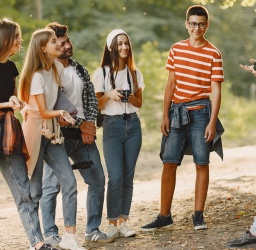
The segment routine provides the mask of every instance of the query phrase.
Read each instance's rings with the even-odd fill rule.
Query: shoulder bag
[[[73,118],[75,117],[78,111],[77,111],[76,107],[72,104],[61,90],[60,88],[58,91],[58,96],[55,104],[53,109],[56,110],[64,110],[68,112]]]

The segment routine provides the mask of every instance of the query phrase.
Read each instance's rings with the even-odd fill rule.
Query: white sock
[[[250,231],[251,234],[256,237],[256,217],[255,215],[253,225],[251,226]]]
[[[65,235],[69,238],[75,238],[77,236],[75,234],[71,234],[67,232],[65,232]]]

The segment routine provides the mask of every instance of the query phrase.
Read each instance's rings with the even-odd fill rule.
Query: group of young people
[[[142,92],[144,85],[142,74],[135,66],[129,37],[123,30],[117,29],[109,33],[100,68],[94,73],[94,85],[85,67],[71,58],[73,54],[73,46],[68,34],[68,27],[55,22],[49,24],[44,28],[35,31],[32,35],[19,80],[19,96],[15,88],[18,71],[13,61],[8,58],[20,50],[22,41],[20,25],[3,17],[0,24],[1,44],[1,57],[0,66],[1,82],[0,87],[1,117],[1,154],[0,161],[1,171],[11,190],[32,249],[56,249],[55,247],[74,250],[84,249],[78,241],[76,235],[77,197],[77,190],[76,181],[70,159],[78,169],[88,187],[87,198],[87,220],[85,232],[85,242],[111,242],[118,236],[130,237],[137,233],[126,224],[129,214],[132,200],[134,171],[141,146],[142,139],[140,122],[137,112],[142,105]],[[109,225],[106,233],[100,232],[100,228],[105,192],[105,178],[98,149],[95,142],[96,130],[95,121],[99,107],[104,115],[103,136],[104,155],[107,164],[108,178],[107,206]],[[56,201],[60,189],[62,193],[62,202],[65,231],[61,238],[58,231],[58,227],[55,223]],[[74,118],[65,110],[59,110],[55,108],[60,89],[70,102],[75,106],[77,112]],[[20,110],[23,118],[22,127],[14,115],[14,111]],[[38,216],[39,205],[42,212],[42,217],[44,233],[43,237]],[[121,90],[130,90],[125,103]]]
[[[68,33],[68,27],[56,22],[50,23],[44,28],[35,31],[32,35],[19,80],[19,91],[17,96],[16,79],[19,74],[14,62],[8,58],[20,50],[22,41],[20,25],[4,17],[0,22],[0,122],[1,130],[0,169],[11,191],[32,249],[48,250],[58,248],[76,250],[84,249],[76,238],[77,193],[76,180],[72,169],[76,166],[88,187],[87,198],[87,220],[85,232],[85,242],[111,242],[119,236],[129,237],[136,235],[136,231],[127,225],[132,202],[134,173],[142,142],[141,124],[137,113],[142,106],[142,95],[144,84],[142,73],[135,66],[130,38],[123,29],[114,29],[107,36],[100,67],[95,71],[91,79],[85,67],[73,59],[73,45]],[[171,47],[166,66],[169,73],[165,88],[161,131],[163,135],[160,155],[163,162],[163,168],[161,184],[161,209],[155,220],[141,227],[140,231],[150,231],[171,226],[173,222],[171,214],[171,208],[175,187],[177,167],[181,164],[184,154],[192,154],[196,169],[195,204],[195,213],[191,216],[195,230],[206,229],[207,225],[204,220],[203,214],[209,182],[209,157],[211,151],[215,151],[223,158],[221,135],[224,130],[218,118],[221,100],[221,84],[224,80],[222,56],[219,50],[204,37],[209,25],[207,9],[200,5],[189,6],[186,15],[185,26],[189,34],[189,38],[176,43]],[[99,109],[103,115],[103,151],[107,169],[108,180],[106,197],[108,226],[105,233],[100,230],[105,193],[105,176],[102,166],[99,152],[95,142],[96,130],[95,121]],[[63,213],[65,232],[60,237],[58,227],[55,223],[55,218],[57,195],[62,192]],[[76,108],[77,113],[74,117],[66,111],[55,107],[60,90]],[[20,110],[23,118],[22,127],[14,115],[14,111]],[[255,226],[242,240],[246,238],[256,240]],[[42,217],[44,234],[42,234],[38,214],[39,205],[42,212]]]

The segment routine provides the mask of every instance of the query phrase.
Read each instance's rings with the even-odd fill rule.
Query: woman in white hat
[[[92,79],[98,101],[99,108],[104,116],[103,129],[103,150],[108,173],[107,208],[107,218],[109,221],[107,232],[110,236],[115,237],[123,236],[128,237],[136,235],[136,232],[129,227],[126,222],[129,216],[132,201],[134,172],[137,160],[141,147],[142,140],[140,120],[136,112],[142,107],[142,92],[144,88],[144,83],[142,74],[135,66],[133,59],[132,47],[128,36],[122,29],[115,29],[108,34],[101,63],[101,67],[94,72]]]

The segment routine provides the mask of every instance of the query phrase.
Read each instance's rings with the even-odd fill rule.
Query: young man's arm
[[[161,132],[167,137],[170,129],[169,110],[171,105],[172,99],[174,92],[176,83],[174,71],[169,71],[169,73],[165,88],[164,96],[163,113],[163,117],[161,127]]]
[[[218,115],[220,109],[221,99],[221,82],[216,82],[212,81],[211,84],[212,88],[211,99],[211,114],[210,121],[205,130],[205,136],[206,142],[209,142],[213,140],[215,136],[216,130],[216,123]]]
[[[84,79],[86,83],[84,87],[83,96],[82,95],[84,109],[85,121],[82,122],[79,127],[82,132],[82,138],[84,143],[87,144],[92,144],[94,141],[94,137],[96,134],[96,127],[94,123],[97,115],[98,109],[98,102],[97,98],[95,94],[94,87],[93,83],[90,81],[90,77],[87,70],[83,67],[84,73]]]

